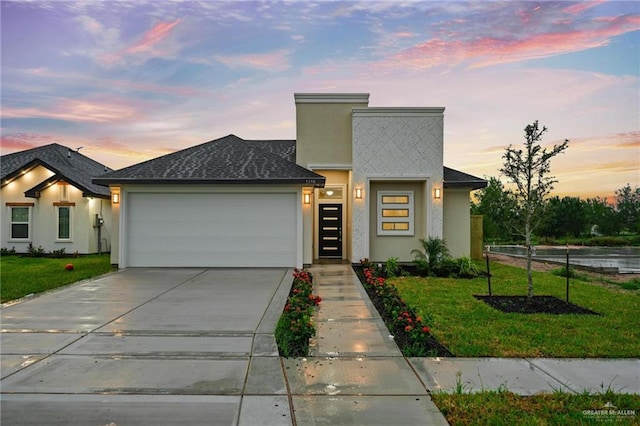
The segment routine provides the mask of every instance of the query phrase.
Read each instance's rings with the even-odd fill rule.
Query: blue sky
[[[370,106],[445,106],[445,164],[477,176],[497,176],[505,146],[522,143],[523,128],[537,118],[549,128],[545,144],[571,139],[570,148],[552,163],[552,173],[558,178],[557,195],[607,196],[627,183],[640,186],[640,2],[533,2],[394,1],[372,2],[259,2],[237,1],[14,2],[1,1],[2,95],[2,154],[55,142],[72,147],[84,146],[83,153],[115,169],[232,133],[247,139],[295,138],[294,92],[370,92]]]

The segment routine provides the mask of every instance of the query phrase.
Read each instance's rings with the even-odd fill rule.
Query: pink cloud
[[[2,113],[4,118],[46,118],[77,122],[108,123],[117,123],[125,121],[130,121],[140,117],[138,108],[130,104],[125,100],[110,100],[106,101],[96,100],[66,99],[44,108],[39,107],[21,108],[4,107]]]
[[[151,51],[154,47],[156,45],[170,35],[173,29],[180,23],[180,18],[170,22],[161,22],[157,24],[144,34],[140,40],[129,47],[125,49],[125,53],[130,54],[138,54],[138,53]]]
[[[596,1],[584,2],[573,4],[563,9],[563,12],[573,15],[578,15],[589,9],[599,5],[600,4],[604,3],[604,0],[598,0]]]
[[[464,63],[470,63],[469,68],[476,68],[545,57],[566,53],[579,51],[608,44],[611,37],[640,29],[640,16],[621,16],[595,20],[596,28],[591,28],[561,32],[551,32],[535,34],[527,38],[519,39],[511,39],[487,37],[470,40],[439,38],[434,38],[397,54],[382,63],[381,67],[424,69],[443,65],[454,66]]]
[[[169,37],[174,29],[181,21],[179,18],[175,20],[167,22],[161,22],[155,25],[149,30],[143,34],[139,40],[127,47],[118,50],[114,50],[110,48],[101,50],[97,56],[97,61],[106,66],[113,66],[117,64],[121,64],[127,57],[135,57],[140,56],[144,57],[153,56],[166,56],[168,51],[173,51],[165,46],[165,51],[158,49],[158,46]]]
[[[21,151],[57,142],[56,138],[50,135],[45,135],[30,133],[14,133],[0,136],[0,148],[3,155],[10,153]]]
[[[220,55],[216,56],[215,59],[232,68],[240,67],[255,68],[267,71],[278,72],[285,71],[291,68],[288,57],[290,52],[286,50],[279,50],[279,51],[268,53],[226,56]]]

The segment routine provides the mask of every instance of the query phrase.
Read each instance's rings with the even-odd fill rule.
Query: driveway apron
[[[211,424],[220,425],[291,424],[291,412],[282,367],[273,335],[275,325],[284,305],[291,283],[292,271],[284,268],[228,269],[189,269],[130,269],[43,295],[2,309],[2,396],[2,423],[16,425],[118,424]]]

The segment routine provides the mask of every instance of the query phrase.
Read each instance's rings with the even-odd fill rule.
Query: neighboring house
[[[77,253],[82,254],[110,251],[111,202],[109,189],[92,183],[92,178],[112,170],[70,148],[55,143],[0,157],[1,203],[3,210],[1,222],[1,247],[9,249],[13,248],[20,253],[26,253],[30,244],[35,248],[41,247],[47,252],[56,251],[64,248],[67,254]]]
[[[295,94],[297,140],[250,141],[231,135],[100,176],[92,182],[110,187],[113,199],[113,233],[112,261],[121,267],[172,266],[240,267],[245,266],[302,266],[324,258],[357,262],[365,257],[380,262],[394,255],[402,261],[412,260],[411,251],[420,247],[419,239],[431,236],[445,238],[453,256],[470,255],[470,191],[487,186],[486,180],[443,167],[443,108],[368,108],[368,94]]]

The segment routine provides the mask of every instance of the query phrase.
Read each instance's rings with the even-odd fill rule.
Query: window
[[[58,226],[57,239],[62,240],[67,240],[71,239],[71,207],[67,206],[57,206],[58,216]]]
[[[29,240],[30,211],[30,207],[11,207],[11,239],[22,240]]]
[[[414,235],[414,220],[413,191],[378,191],[378,207],[377,211],[378,215],[378,235]]]

